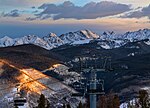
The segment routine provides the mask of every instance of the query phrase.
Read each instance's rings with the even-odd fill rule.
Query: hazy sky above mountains
[[[0,0],[0,37],[7,35],[11,37],[17,37],[30,34],[34,34],[39,36],[43,36],[48,34],[50,32],[54,32],[59,35],[66,32],[72,31],[76,31],[82,29],[88,29],[92,30],[97,33],[100,33],[104,31],[115,31],[118,33],[123,33],[123,32],[146,28],[150,28],[150,1],[148,0],[109,0],[105,1],[99,0],[72,0],[68,1],[64,0]]]

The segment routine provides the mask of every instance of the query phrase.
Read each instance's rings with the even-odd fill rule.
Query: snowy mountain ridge
[[[0,47],[14,46],[18,45],[27,44],[34,44],[49,50],[65,44],[75,45],[88,43],[93,40],[97,40],[101,42],[97,43],[103,48],[106,49],[110,49],[120,47],[124,45],[128,42],[133,42],[139,40],[150,39],[150,29],[145,29],[141,30],[140,28],[140,30],[132,32],[126,32],[125,34],[121,35],[119,35],[112,31],[113,32],[104,32],[103,34],[99,35],[89,30],[82,30],[74,32],[71,32],[58,36],[54,33],[48,33],[50,34],[41,38],[37,36],[33,35],[24,36],[22,37],[13,39],[7,36],[4,37],[0,39]],[[150,45],[150,43],[149,41],[144,44]]]

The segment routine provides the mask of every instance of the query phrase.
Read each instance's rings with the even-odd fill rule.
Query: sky
[[[44,36],[49,34],[47,33],[53,32],[59,35],[69,32],[73,31],[77,31],[83,29],[88,29],[93,31],[99,34],[105,31],[114,31],[119,34],[124,33],[128,31],[134,31],[139,29],[150,28],[150,0],[95,0],[0,0],[0,37],[7,36],[14,38],[19,37],[31,34],[31,35]]]

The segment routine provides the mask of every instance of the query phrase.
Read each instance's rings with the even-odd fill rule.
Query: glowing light
[[[0,76],[2,74],[4,70],[2,68],[4,64],[5,63],[0,62]]]
[[[56,68],[60,66],[62,64],[57,64],[53,65],[54,68]]]
[[[44,77],[49,77],[36,70],[31,68],[32,69],[20,69],[17,67],[11,64],[4,60],[1,60],[0,58],[1,63],[0,61],[0,65],[6,64],[13,68],[14,68],[21,72],[22,74],[16,77],[16,79],[18,79],[20,83],[19,88],[20,89],[26,89],[24,90],[35,92],[41,94],[42,91],[46,89],[46,86],[38,81],[40,79]]]

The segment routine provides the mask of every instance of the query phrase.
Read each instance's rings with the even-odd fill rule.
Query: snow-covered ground
[[[72,71],[71,72],[69,71],[68,73],[68,69],[70,69],[66,66],[62,64],[56,64],[51,67],[41,72],[51,71],[52,70],[60,75],[62,75],[64,80],[63,82],[66,84],[70,84],[79,80],[80,76],[81,75],[76,72]]]
[[[120,108],[130,108],[128,106],[129,104],[134,106],[138,100],[139,99],[135,99],[131,100],[129,102],[125,102],[120,105]]]
[[[27,90],[27,95],[30,90],[30,94],[28,96],[23,96],[26,97],[27,97],[28,101],[26,105],[22,108],[33,108],[34,105],[34,108],[37,104],[37,102],[39,95],[39,94],[43,93],[50,102],[50,104],[55,106],[55,105],[59,103],[61,104],[65,103],[66,104],[69,102],[73,108],[76,108],[76,106],[80,101],[80,99],[73,97],[71,97],[72,92],[73,93],[76,93],[76,91],[70,87],[56,79],[52,77],[46,75],[39,71],[32,68],[28,68],[30,69],[22,69],[18,70],[22,73],[20,75],[15,78],[20,82],[19,89],[20,91],[20,89],[24,90],[24,87],[26,91]],[[15,95],[17,90],[16,91],[15,83],[14,86],[8,91],[4,91],[3,97],[0,97],[0,102],[1,102],[5,104],[1,104],[0,107],[5,108],[5,107],[2,106],[9,105],[6,108],[12,108],[11,105],[13,106],[13,102],[14,96]],[[60,67],[62,68],[55,69],[60,73],[60,72],[63,73],[62,75],[65,75],[65,73],[68,73],[64,70],[66,69],[66,65],[65,67],[64,65]],[[14,65],[10,64],[8,64],[12,67],[16,67]],[[55,64],[53,68],[56,68],[58,64],[56,66]],[[71,75],[75,75],[75,73],[71,73]],[[28,107],[25,106],[29,105],[30,103],[30,106]],[[24,94],[25,95],[26,95],[26,93]],[[35,94],[37,95],[32,95]],[[59,65],[61,65],[60,63]]]
[[[136,98],[133,99],[128,102],[125,102],[120,105],[120,108],[128,108],[128,106],[129,104],[134,106],[136,103],[137,101],[138,103],[138,99]],[[148,93],[150,97],[150,87],[141,87],[141,90],[146,90]],[[137,107],[140,108],[142,107]]]

